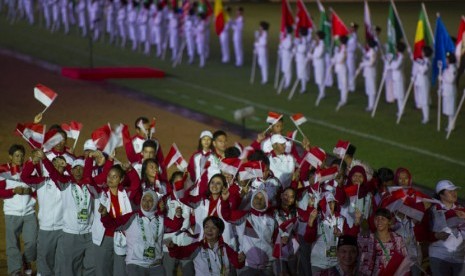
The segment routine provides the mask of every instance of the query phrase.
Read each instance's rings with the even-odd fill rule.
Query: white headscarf
[[[141,204],[140,209],[141,207],[141,212],[147,217],[153,217],[157,208],[158,202],[158,197],[156,193],[153,190],[149,189],[143,192],[142,198],[147,195],[149,195],[153,198],[154,204],[150,210],[149,211],[145,211],[142,207],[142,201],[141,199]]]

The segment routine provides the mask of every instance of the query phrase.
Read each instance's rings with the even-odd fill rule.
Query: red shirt
[[[112,218],[116,218],[122,215],[119,203],[118,196],[116,195],[114,195],[110,192],[111,203],[109,213]],[[114,235],[114,230],[116,229],[112,229],[106,228],[105,231],[105,236],[113,237]]]

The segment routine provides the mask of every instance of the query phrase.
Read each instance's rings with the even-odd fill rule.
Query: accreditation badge
[[[149,259],[151,260],[155,258],[155,247],[148,247],[144,249],[143,255],[144,259]]]
[[[81,210],[77,212],[77,217],[78,223],[83,224],[87,224],[88,222],[88,216],[89,218],[88,210],[86,209],[81,209]]]
[[[338,257],[336,255],[336,246],[329,246],[331,247],[327,248],[326,253],[326,257],[330,258],[334,258]]]

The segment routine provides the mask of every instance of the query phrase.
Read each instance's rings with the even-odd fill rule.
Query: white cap
[[[272,145],[276,143],[283,144],[285,144],[287,142],[285,138],[281,135],[279,134],[275,134],[271,136],[271,143]]]
[[[71,167],[73,168],[77,166],[81,166],[84,167],[84,163],[85,164],[83,159],[77,158],[79,159],[75,159],[73,162]]]
[[[89,139],[85,141],[84,146],[84,151],[86,150],[90,150],[94,151],[98,149],[97,148],[93,140],[91,139]]]
[[[212,138],[213,138],[213,135],[210,131],[206,130],[204,131],[202,131],[200,135],[200,139],[206,136]]]
[[[450,181],[448,180],[442,180],[438,182],[436,186],[436,193],[438,193],[442,191],[443,190],[455,190],[461,188],[456,186]]]
[[[335,202],[333,201],[337,202],[337,201],[334,196],[331,192],[327,192],[329,193],[326,193],[325,198],[327,203],[331,202]]]

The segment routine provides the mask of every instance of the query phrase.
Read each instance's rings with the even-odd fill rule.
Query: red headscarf
[[[400,174],[403,172],[407,174],[408,178],[408,186],[411,187],[412,185],[412,178],[411,174],[409,170],[405,168],[399,167],[396,171],[395,173],[394,182],[395,185],[399,185],[400,187],[399,178]]]

